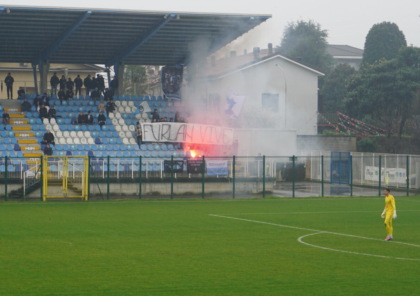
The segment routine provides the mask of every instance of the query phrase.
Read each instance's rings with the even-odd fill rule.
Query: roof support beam
[[[48,48],[35,60],[35,63],[39,63],[43,61],[47,61],[61,46],[80,26],[92,13],[92,11],[85,11],[82,15],[73,25],[60,35],[60,38],[58,39]]]
[[[124,50],[113,58],[108,61],[105,65],[108,66],[114,65],[117,63],[122,62],[144,44],[152,37],[160,31],[168,22],[177,17],[177,15],[172,13],[170,14],[165,15],[164,20],[159,23],[155,26],[146,34],[139,37],[134,43],[129,46]]]

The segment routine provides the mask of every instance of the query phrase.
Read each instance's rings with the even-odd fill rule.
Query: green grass
[[[381,215],[384,203],[383,198],[342,198],[172,201],[47,202],[0,203],[0,295],[222,295],[417,295],[419,290],[420,256],[420,197],[397,197],[398,218],[394,223],[395,242],[383,242],[385,232]],[[327,233],[321,233],[303,238],[305,242],[329,249],[322,249],[298,243],[298,238],[304,235],[318,233],[314,230],[333,232],[377,239],[373,240]],[[330,249],[367,254],[363,255],[333,251]],[[215,214],[249,221],[218,217],[208,214]],[[396,242],[407,242],[418,246],[403,245]],[[415,260],[397,260],[397,256]],[[279,225],[293,226],[298,228],[283,227]],[[383,258],[369,255],[388,256]]]

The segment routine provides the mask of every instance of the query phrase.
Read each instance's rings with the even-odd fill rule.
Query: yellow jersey
[[[393,195],[389,194],[385,198],[385,210],[388,212],[394,212],[392,211],[396,210],[395,199]]]

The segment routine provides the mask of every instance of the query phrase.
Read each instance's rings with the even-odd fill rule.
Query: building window
[[[269,110],[273,112],[278,113],[279,111],[279,94],[262,93],[262,109],[265,110]]]

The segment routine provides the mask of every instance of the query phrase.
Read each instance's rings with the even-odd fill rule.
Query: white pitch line
[[[316,212],[318,211],[306,212],[286,212],[266,213],[260,213],[256,212],[252,213],[231,213],[233,215],[283,215],[304,214],[332,214],[361,213],[378,213],[378,211],[368,211],[364,210],[366,211],[322,211]],[[397,212],[420,212],[420,210],[400,210]],[[230,213],[227,213],[227,215],[230,215]]]
[[[371,254],[367,253],[355,252],[337,249],[330,248],[312,244],[303,241],[304,238],[325,233],[326,232],[317,232],[319,233],[315,233],[304,235],[302,236],[297,239],[299,243],[313,247],[325,250],[339,252],[351,254],[362,255],[366,256],[383,258],[394,259],[403,260],[416,261],[420,261],[420,259],[411,258],[397,257],[381,255]]]
[[[229,219],[242,221],[255,223],[268,225],[286,228],[293,229],[302,230],[320,233],[320,232],[330,234],[349,237],[357,238],[362,239],[379,241],[383,241],[382,239],[372,238],[354,235],[327,231],[322,231],[324,230],[306,228],[294,226],[280,224],[261,221],[241,218],[226,216],[214,214],[209,214],[209,217],[210,216]],[[402,242],[396,241],[386,242],[388,243],[392,243],[406,245],[420,248],[420,245]]]

